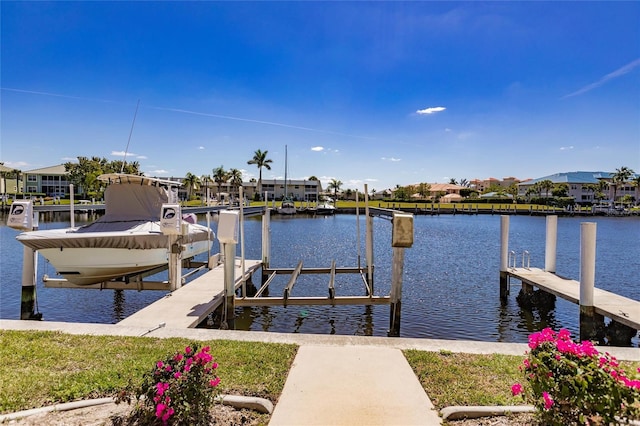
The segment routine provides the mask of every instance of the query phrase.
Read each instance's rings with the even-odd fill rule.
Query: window
[[[27,177],[27,181],[30,182],[36,182],[37,180],[37,176],[35,175],[28,175]]]

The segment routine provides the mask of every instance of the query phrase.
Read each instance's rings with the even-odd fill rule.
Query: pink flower
[[[156,417],[161,418],[166,408],[166,405],[162,403],[158,403],[156,407]]]
[[[161,419],[163,423],[163,424],[167,424],[167,423],[169,419],[174,413],[174,409],[172,408],[168,408],[164,414]]]
[[[521,384],[517,383],[515,383],[511,388],[512,395],[515,396],[520,394],[523,392],[523,388]]]
[[[544,391],[542,394],[544,401],[544,407],[547,411],[548,410],[553,406],[554,402],[552,398],[548,393],[549,392]]]
[[[216,377],[216,378],[212,380],[211,379],[209,383],[211,387],[216,387],[220,382],[220,378]]]
[[[156,365],[158,369],[162,369],[164,365],[165,364],[161,361],[158,361]]]
[[[169,388],[169,384],[168,383],[160,382],[156,384],[156,393],[158,396],[162,396],[167,389]]]
[[[186,346],[188,347],[185,347],[185,352],[186,354],[190,354],[192,351],[191,347],[190,346]]]
[[[183,355],[181,353],[177,353],[174,357],[174,361],[179,362],[183,359]]]
[[[176,372],[175,374],[174,372],[174,378],[176,379],[180,379],[181,375],[181,373],[180,372]]]

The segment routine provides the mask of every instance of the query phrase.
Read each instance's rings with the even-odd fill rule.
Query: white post
[[[596,222],[582,222],[581,227],[580,252],[580,307],[592,307],[594,303],[595,265],[596,255]]]
[[[180,243],[180,235],[168,235],[169,247],[169,278],[170,290],[174,291],[181,287],[182,272],[181,251],[182,247]]]
[[[240,216],[239,220],[240,230],[241,257],[241,266],[242,288],[242,296],[246,298],[246,282],[244,278],[245,276],[245,258],[244,235],[244,215],[243,211],[244,203],[244,197],[243,190],[242,186],[239,187],[240,207]]]
[[[390,296],[390,328],[388,332],[388,337],[398,337],[400,334],[401,310],[402,288],[402,281],[404,261],[404,248],[400,247],[393,247],[392,272],[392,280]]]
[[[75,185],[71,184],[69,185],[70,191],[70,223],[71,227],[75,227],[74,207],[74,186]]]
[[[555,273],[556,271],[557,226],[557,221],[558,217],[555,215],[550,215],[546,217],[546,234],[545,261],[545,270],[548,272]]]
[[[500,233],[500,271],[506,273],[508,265],[508,251],[509,229],[509,219],[510,219],[508,215],[503,215],[501,217],[500,226],[501,224]]]
[[[372,296],[373,292],[373,223],[373,219],[369,213],[368,188],[368,184],[365,184],[365,205],[366,227],[366,233],[365,237],[366,249],[367,275],[367,280]]]
[[[232,243],[223,243],[224,251],[224,277],[226,301],[226,320],[228,328],[234,329],[235,303],[235,258],[236,244]]]
[[[262,259],[263,267],[269,268],[270,256],[270,210],[266,205],[262,220]]]
[[[360,229],[360,225],[359,202],[359,194],[357,190],[355,195],[356,199],[356,220],[357,242],[357,265],[359,269],[361,266],[361,252]]]
[[[506,301],[509,293],[508,278],[507,272],[508,262],[508,251],[509,229],[509,221],[510,219],[508,215],[502,215],[500,223],[501,224],[500,231],[500,281],[500,297],[502,301]]]

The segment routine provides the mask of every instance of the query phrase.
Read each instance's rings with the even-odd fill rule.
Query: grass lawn
[[[0,414],[75,400],[113,396],[130,382],[137,385],[145,372],[151,370],[157,361],[184,349],[191,341],[179,338],[163,339],[147,337],[93,336],[71,335],[58,332],[16,331],[0,330],[0,355],[4,361],[0,365]],[[408,350],[403,353],[437,409],[452,405],[510,405],[523,404],[522,398],[511,397],[510,388],[513,383],[523,381],[518,368],[521,364],[524,356],[459,354],[446,351],[434,352]],[[211,346],[211,354],[219,365],[217,372],[221,380],[220,391],[224,393],[267,398],[275,403],[283,390],[287,375],[297,352],[297,346],[285,344],[213,340],[198,343]],[[640,362],[622,362],[622,366],[628,371],[640,367]]]

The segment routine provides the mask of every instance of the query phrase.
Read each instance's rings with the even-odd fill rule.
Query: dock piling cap
[[[237,244],[238,240],[239,218],[239,211],[221,211],[219,215],[218,228],[218,240],[222,243],[226,244],[227,243]]]
[[[393,224],[392,231],[392,247],[403,247],[407,248],[412,247],[414,230],[413,221],[413,215],[409,213],[395,213],[394,211],[392,223]]]

